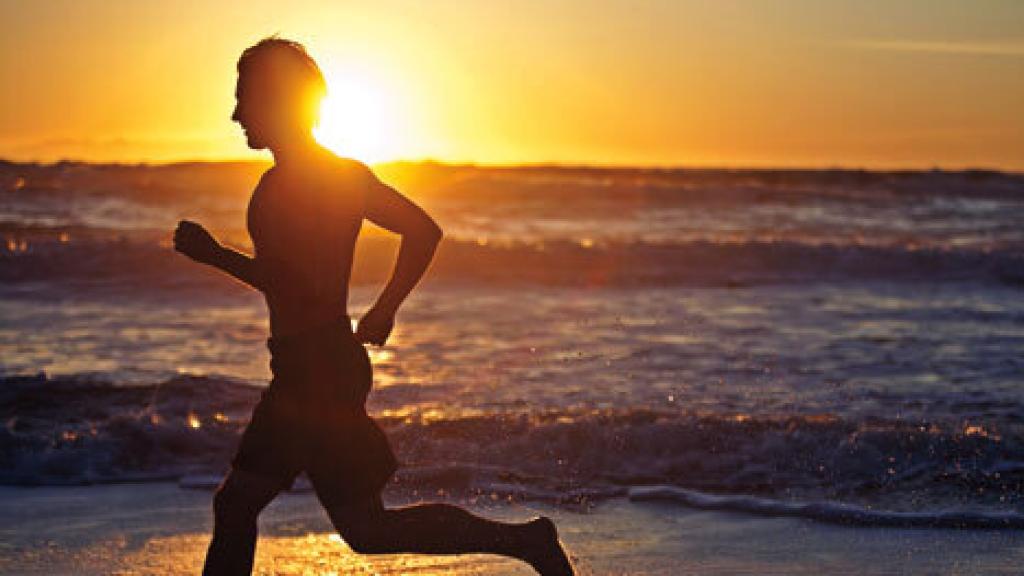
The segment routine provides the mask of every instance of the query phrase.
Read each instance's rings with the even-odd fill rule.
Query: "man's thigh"
[[[282,479],[236,469],[232,469],[224,479],[217,490],[214,499],[214,505],[217,513],[254,515],[259,513],[284,487]]]

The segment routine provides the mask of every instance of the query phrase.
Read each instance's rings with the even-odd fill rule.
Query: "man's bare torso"
[[[252,195],[247,211],[247,226],[254,245],[256,263],[266,283],[265,294],[270,316],[270,328],[272,336],[284,336],[346,317],[348,288],[355,245],[364,214],[364,201],[366,190],[365,167],[354,161],[340,159],[324,152],[299,165],[276,166],[265,173]]]

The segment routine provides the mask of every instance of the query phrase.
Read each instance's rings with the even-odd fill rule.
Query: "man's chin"
[[[260,140],[246,134],[247,145],[250,149],[257,150],[261,150],[266,148],[266,144]]]

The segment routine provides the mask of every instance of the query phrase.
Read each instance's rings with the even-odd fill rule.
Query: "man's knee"
[[[382,551],[382,534],[370,527],[352,527],[341,531],[341,536],[350,547],[354,551],[361,554],[372,554]]]
[[[379,516],[375,514],[339,514],[333,513],[331,517],[333,523],[342,538],[354,552],[364,554],[383,553],[387,536],[382,527]]]

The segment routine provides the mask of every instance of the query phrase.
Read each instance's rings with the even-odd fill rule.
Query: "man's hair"
[[[243,52],[237,63],[239,77],[253,78],[257,80],[261,90],[273,91],[277,97],[282,98],[287,105],[299,107],[305,121],[311,126],[316,123],[320,102],[327,93],[327,86],[320,68],[299,42],[272,36],[261,40]]]

